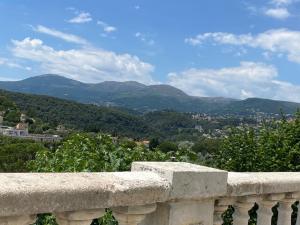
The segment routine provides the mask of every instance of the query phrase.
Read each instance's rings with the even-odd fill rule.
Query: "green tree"
[[[149,149],[152,150],[154,150],[157,146],[158,148],[159,142],[158,138],[152,138],[149,143]]]
[[[161,143],[160,143],[157,148],[161,151],[165,153],[171,152],[175,152],[178,151],[178,146],[174,143],[169,141],[165,141]]]
[[[34,159],[37,152],[47,149],[42,145],[43,144],[35,143],[32,141],[19,139],[0,136],[0,172],[27,172],[29,171],[27,165],[28,161],[32,160]]]
[[[287,121],[283,119],[280,121],[275,121],[269,124],[265,124],[261,129],[255,131],[254,129],[246,127],[242,129],[234,129],[227,138],[224,139],[220,147],[219,151],[214,154],[214,161],[216,166],[223,169],[242,172],[247,171],[266,171],[264,172],[273,171],[300,171],[300,115],[298,112],[294,121]]]

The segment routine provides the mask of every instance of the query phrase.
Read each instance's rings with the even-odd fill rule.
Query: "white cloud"
[[[5,58],[0,58],[0,66],[5,66],[10,68],[19,69],[30,71],[31,69],[32,68],[28,66],[24,66],[16,62],[14,61],[16,60],[13,60]]]
[[[102,21],[96,21],[98,22],[96,23],[102,27],[104,32],[109,33],[111,33],[117,31],[117,28],[113,26],[111,26],[106,23]]]
[[[248,34],[235,35],[237,34],[219,32],[213,33],[208,33],[200,34],[195,37],[185,39],[185,42],[194,46],[203,44],[206,42],[210,42],[220,44],[258,48],[271,53],[281,54],[285,54],[290,61],[295,62],[300,64],[300,31],[291,30],[287,29],[272,29],[274,30],[269,30],[262,33],[256,35]]]
[[[149,36],[145,34],[140,32],[136,32],[134,35],[135,37],[144,43],[148,44],[146,45],[150,45],[150,46],[155,44],[155,41],[152,39],[148,37]]]
[[[168,83],[183,90],[189,94],[197,96],[220,96],[234,98],[242,98],[257,97],[275,99],[300,102],[300,86],[278,80],[277,79],[278,72],[274,66],[262,63],[250,62],[241,62],[239,66],[216,69],[191,69],[178,73],[170,73],[168,76]]]
[[[246,8],[250,13],[252,15],[257,15],[261,14],[265,16],[271,17],[271,18],[283,20],[288,18],[292,16],[292,15],[289,10],[289,6],[299,1],[300,0],[270,0],[262,6],[253,5],[253,4],[249,2],[245,2],[244,4]]]
[[[83,47],[79,49],[61,50],[57,50],[44,44],[42,40],[38,39],[25,38],[24,40],[12,40],[13,45],[11,49],[14,56],[20,58],[28,60],[37,63],[39,63],[41,72],[61,74],[80,81],[89,82],[99,82],[109,80],[122,81],[133,80],[145,83],[152,83],[153,81],[151,75],[154,69],[154,68],[151,64],[141,61],[138,57],[127,54],[117,54],[113,52],[100,49]]]
[[[46,34],[54,37],[59,38],[65,41],[78,44],[88,44],[88,42],[84,39],[78,36],[71,34],[62,32],[55,29],[50,28],[40,25],[36,26],[38,27],[33,27],[33,30],[37,32]]]
[[[70,23],[86,23],[92,21],[92,17],[91,17],[90,13],[86,12],[82,12],[80,13],[75,17],[67,21]]]
[[[270,8],[266,10],[265,11],[265,15],[278,19],[285,19],[291,16],[291,15],[287,9],[288,8]]]
[[[138,9],[139,11],[140,7],[139,5],[135,5],[134,7],[137,11]]]
[[[294,2],[296,2],[296,0],[272,0],[271,3],[272,4],[276,5],[277,6],[284,6],[282,5],[286,6],[292,4]]]

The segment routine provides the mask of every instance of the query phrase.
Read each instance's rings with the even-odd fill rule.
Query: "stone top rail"
[[[227,186],[227,195],[230,196],[260,195],[265,194],[288,193],[296,192],[300,192],[300,172],[250,172],[252,173],[246,172],[241,173],[235,172],[229,172],[228,175]]]
[[[54,212],[113,207],[122,206],[144,205],[159,202],[163,202],[168,199],[170,186],[166,180],[154,173],[144,172],[115,172],[113,173],[0,173],[0,217],[5,216]]]

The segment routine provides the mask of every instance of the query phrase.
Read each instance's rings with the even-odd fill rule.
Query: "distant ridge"
[[[90,84],[77,81],[61,76],[53,74],[46,74],[29,78],[19,81],[0,81],[0,88],[5,90],[25,93],[45,95],[76,101],[83,103],[87,103],[99,105],[124,107],[143,112],[168,109],[184,112],[192,112],[222,114],[252,114],[257,112],[270,113],[280,113],[281,110],[286,113],[293,113],[300,107],[299,103],[256,98],[252,98],[244,100],[240,100],[218,97],[199,97],[189,96],[181,90],[169,85],[146,85],[133,81],[120,82],[112,81],[107,81],[96,84]]]

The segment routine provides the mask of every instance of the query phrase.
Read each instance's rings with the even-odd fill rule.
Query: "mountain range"
[[[290,102],[256,98],[252,98],[241,100],[219,97],[197,97],[188,95],[181,90],[169,85],[146,85],[133,81],[122,82],[108,81],[94,84],[84,83],[61,76],[53,74],[47,74],[29,78],[19,81],[0,81],[0,89],[17,92],[51,96],[69,100],[73,100],[78,102],[98,105],[122,107],[135,110],[142,112],[162,110],[169,109],[181,112],[192,112],[222,114],[252,114],[256,112],[271,113],[279,113],[281,110],[286,113],[293,113],[300,107],[299,103]]]

